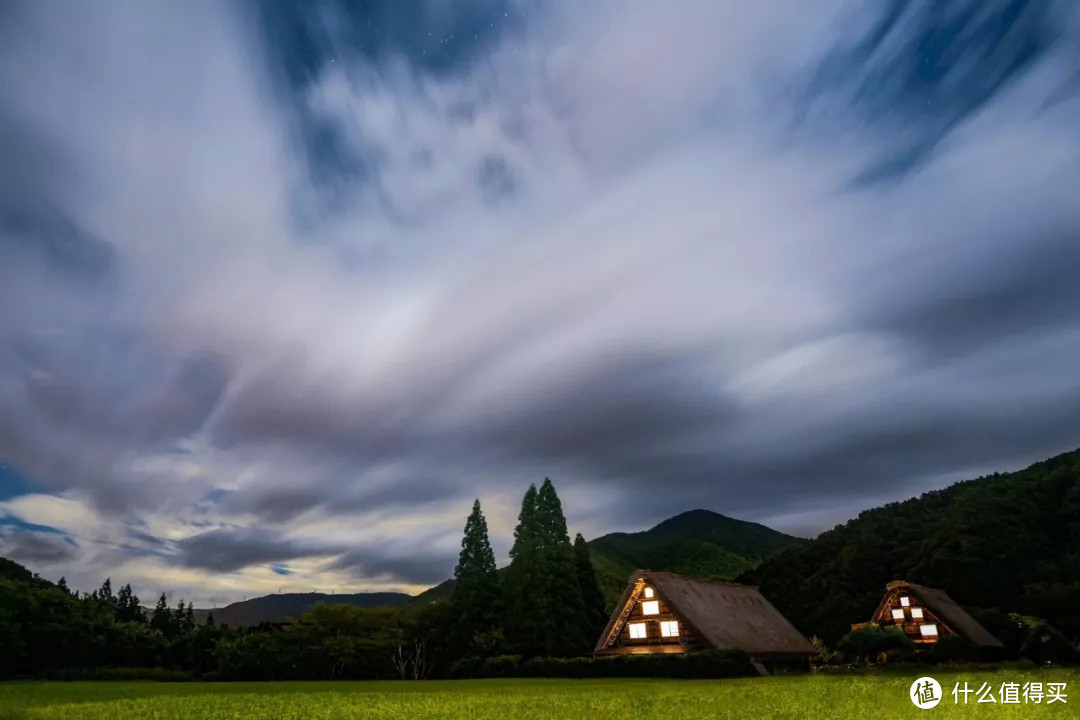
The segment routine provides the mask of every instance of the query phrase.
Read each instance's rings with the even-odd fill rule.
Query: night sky
[[[634,531],[698,506],[809,537],[874,506],[992,471],[1008,470],[1080,445],[1080,9],[1074,0],[553,2],[466,0],[356,2],[57,2],[0,3],[0,547],[0,554],[87,591],[109,575],[148,599],[163,591],[203,606],[275,591],[419,590],[451,575],[470,502],[480,496],[503,564],[521,496],[528,483],[554,479],[574,532]]]

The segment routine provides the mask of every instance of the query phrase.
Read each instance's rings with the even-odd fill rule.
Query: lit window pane
[[[661,635],[664,637],[678,637],[679,634],[678,621],[665,621],[661,623]]]
[[[920,626],[920,632],[923,637],[937,637],[938,633],[937,626],[934,624],[926,624]]]
[[[903,607],[908,607],[910,604],[910,598],[906,596],[904,596],[900,598],[901,604]]]
[[[902,608],[892,609],[892,618],[897,621],[903,621],[905,616],[904,610]]]
[[[654,596],[654,590],[650,587],[646,587],[644,590],[644,594],[645,598],[653,598]]]
[[[659,605],[657,600],[643,602],[641,606],[643,615],[655,615],[659,614]]]
[[[629,626],[629,630],[631,639],[642,639],[646,638],[646,627],[645,623],[631,623]]]
[[[923,619],[923,612],[922,608],[912,608],[911,611],[912,619],[919,620]]]

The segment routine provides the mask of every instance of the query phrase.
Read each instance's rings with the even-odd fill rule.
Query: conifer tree
[[[588,621],[585,615],[585,608],[563,510],[553,484],[549,478],[545,479],[537,495],[536,512],[540,537],[542,605],[543,648],[544,654],[557,656],[577,654],[585,650]]]
[[[189,603],[183,617],[182,629],[185,633],[193,631],[195,628],[195,622],[193,608],[193,603]]]
[[[504,631],[507,639],[518,652],[529,655],[542,654],[544,649],[543,606],[540,596],[544,593],[541,551],[537,512],[537,491],[535,485],[530,485],[523,498],[510,556],[511,560],[503,581],[505,610]]]
[[[91,593],[91,597],[108,605],[114,604],[116,599],[112,591],[110,578],[106,578],[100,589]]]
[[[458,563],[455,569],[455,585],[451,603],[452,613],[451,644],[459,654],[488,654],[498,642],[498,637],[494,635],[499,623],[500,590],[493,551],[490,544],[487,525],[480,503],[477,498],[466,521]]]
[[[594,643],[606,624],[607,618],[604,598],[599,586],[592,563],[588,546],[583,536],[579,532],[575,538],[574,545],[575,567],[585,609],[586,626],[586,634],[584,639],[587,645]]]
[[[145,623],[146,619],[138,597],[132,591],[130,584],[126,584],[118,594],[116,603],[117,607],[116,619],[121,622],[132,622]]]
[[[165,594],[163,592],[151,615],[150,623],[150,627],[167,635],[171,635],[173,630],[172,614],[167,602]]]
[[[204,626],[208,629],[213,630],[216,626],[214,616],[212,611],[210,611],[207,616]]]
[[[62,576],[58,581],[57,586],[65,591],[69,592],[69,588],[67,584],[66,577]]]

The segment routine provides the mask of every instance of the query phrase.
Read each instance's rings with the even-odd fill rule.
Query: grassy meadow
[[[908,688],[920,672],[865,675],[808,674],[746,679],[710,680],[611,679],[607,680],[549,680],[531,679],[407,682],[189,683],[113,682],[13,682],[0,684],[0,719],[100,720],[105,718],[211,720],[251,718],[282,720],[348,718],[381,719],[434,718],[480,720],[503,718],[567,720],[577,718],[624,720],[628,717],[681,718],[885,718],[918,717],[923,713],[908,700]],[[927,672],[941,683],[945,696],[931,717],[977,717],[1057,718],[1080,717],[1080,670],[1001,669],[996,671]],[[954,682],[966,681],[975,689],[986,681],[996,688],[1003,682],[1067,682],[1068,704],[976,705],[972,694],[969,705],[954,705],[951,692]]]

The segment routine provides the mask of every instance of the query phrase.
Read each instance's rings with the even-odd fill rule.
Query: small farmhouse
[[[870,622],[883,626],[898,625],[917,645],[928,646],[949,635],[961,635],[977,646],[988,648],[1001,648],[1002,644],[942,590],[903,581],[894,581],[886,584],[886,591]],[[866,624],[861,623],[851,626],[856,629]]]
[[[695,649],[740,649],[751,655],[760,671],[760,661],[801,660],[814,653],[814,648],[802,634],[761,595],[756,587],[734,583],[691,578],[671,573],[640,570],[632,574],[626,588],[594,650],[597,655],[616,654],[679,653]]]

